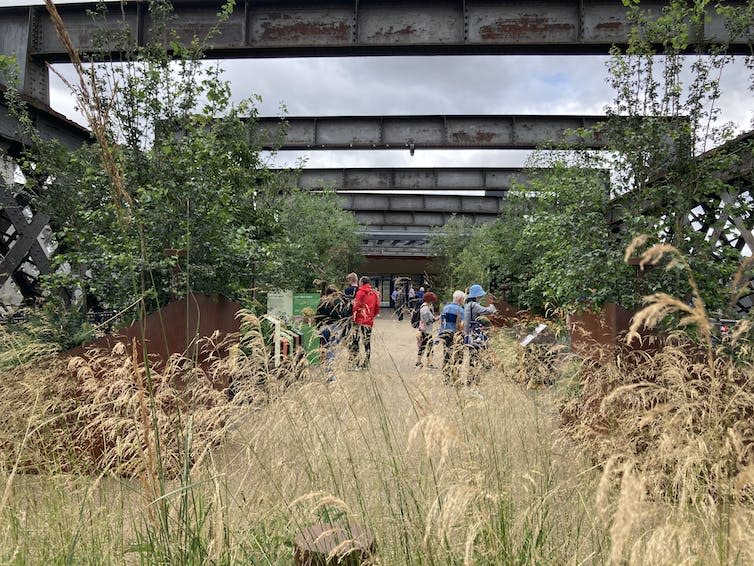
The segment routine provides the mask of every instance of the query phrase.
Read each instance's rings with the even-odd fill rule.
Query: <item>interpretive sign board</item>
[[[293,316],[293,295],[292,291],[278,291],[268,293],[267,300],[267,312],[272,315],[279,316],[284,316],[289,318]]]

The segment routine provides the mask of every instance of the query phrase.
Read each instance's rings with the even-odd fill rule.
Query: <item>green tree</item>
[[[272,247],[273,251],[279,250],[274,261],[267,262],[260,275],[270,284],[279,288],[302,289],[314,288],[316,280],[339,283],[347,273],[357,268],[362,258],[359,252],[359,227],[353,214],[344,212],[338,196],[333,192],[317,193],[298,192],[288,195],[279,210],[279,225],[281,232]]]
[[[660,14],[650,14],[637,2],[627,2],[632,25],[629,45],[624,53],[614,47],[609,64],[609,81],[615,92],[615,99],[608,109],[609,118],[605,131],[609,147],[615,158],[612,164],[613,187],[625,234],[624,243],[634,235],[647,234],[659,241],[671,244],[687,256],[698,281],[703,299],[713,310],[725,306],[727,292],[724,284],[735,270],[740,257],[738,251],[718,242],[736,238],[736,227],[727,222],[730,216],[747,217],[751,211],[750,199],[741,194],[734,171],[740,158],[739,149],[725,144],[733,137],[733,124],[720,123],[720,78],[734,60],[727,53],[725,44],[710,46],[707,37],[692,34],[714,9],[732,26],[752,11],[753,2],[726,8],[701,0],[690,2],[673,0]],[[645,291],[663,290],[677,296],[686,296],[690,291],[685,277],[677,270],[652,270],[645,279]],[[711,233],[721,235],[715,242],[708,239]]]
[[[38,207],[50,213],[59,244],[56,263],[63,268],[48,283],[81,289],[88,298],[104,306],[123,307],[145,298],[150,308],[191,291],[240,297],[252,286],[278,285],[282,277],[302,282],[298,274],[275,267],[279,263],[306,266],[312,271],[334,263],[321,239],[308,233],[306,228],[335,229],[341,257],[351,258],[358,248],[352,216],[334,206],[329,198],[298,191],[293,174],[267,168],[256,123],[255,98],[233,104],[229,82],[224,80],[219,66],[200,63],[204,48],[214,32],[183,47],[167,25],[172,16],[170,3],[156,0],[149,4],[154,27],[148,35],[156,40],[145,48],[123,45],[126,55],[122,63],[80,65],[79,83],[70,85],[99,140],[70,153],[56,144],[39,140],[24,162],[28,190]],[[306,223],[296,229],[291,207],[295,206]],[[99,40],[111,45],[119,38],[106,33]]]

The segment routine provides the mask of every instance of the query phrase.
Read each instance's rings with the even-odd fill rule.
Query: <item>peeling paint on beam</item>
[[[630,27],[625,8],[619,1],[587,0],[516,0],[501,2],[482,0],[405,0],[399,3],[380,0],[329,0],[315,3],[261,0],[240,0],[228,20],[219,24],[220,34],[213,38],[208,56],[262,57],[447,54],[544,54],[606,54],[612,45],[625,46]],[[59,9],[77,49],[87,51],[95,50],[94,31],[100,26],[121,27],[137,42],[146,38],[138,34],[152,26],[145,2],[108,2],[109,13],[94,20],[88,13],[95,4],[61,5]],[[31,11],[33,22],[28,44],[32,46],[31,55],[52,60],[65,58],[65,52],[56,36],[43,6],[0,9],[0,36],[9,33],[1,24],[18,14]],[[220,0],[173,0],[175,20],[172,27],[183,41],[205,33],[218,21],[216,15],[223,4]],[[691,41],[702,39],[713,42],[727,37],[726,23],[710,3],[707,20],[699,25],[688,24]],[[641,9],[657,14],[668,4],[667,0],[642,0]],[[732,48],[735,53],[748,54],[746,38],[733,38]],[[742,5],[744,0],[731,0],[725,5]]]
[[[428,115],[421,116],[286,117],[284,127],[279,117],[260,117],[256,121],[261,130],[265,149],[272,149],[282,126],[286,130],[279,150],[326,149],[431,149],[534,149],[544,144],[565,144],[571,147],[583,147],[597,149],[605,147],[605,141],[599,129],[590,139],[584,139],[569,132],[578,129],[594,128],[606,120],[605,116],[497,115]]]

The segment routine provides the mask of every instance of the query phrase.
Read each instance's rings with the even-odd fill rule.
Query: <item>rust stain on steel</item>
[[[511,37],[523,37],[535,34],[539,35],[554,32],[572,31],[574,27],[572,24],[564,23],[549,23],[546,17],[539,15],[530,15],[526,14],[516,19],[507,19],[499,18],[494,25],[485,25],[480,28],[480,35],[483,40],[498,40]]]
[[[263,31],[261,35],[261,40],[266,41],[296,40],[304,38],[309,38],[326,37],[344,41],[350,40],[351,36],[351,28],[346,22],[317,23],[297,21],[298,22],[274,24],[265,22],[263,25]]]
[[[416,34],[418,30],[417,30],[410,24],[402,28],[395,30],[392,26],[386,31],[381,29],[374,34],[373,37],[406,37],[411,36]]]
[[[480,143],[480,144],[493,142],[495,136],[495,132],[489,132],[479,131],[473,134],[470,134],[464,131],[453,132],[451,136],[452,141],[456,143]]]
[[[595,29],[602,31],[613,31],[611,32],[620,31],[623,27],[623,23],[619,22],[603,22],[595,25]]]

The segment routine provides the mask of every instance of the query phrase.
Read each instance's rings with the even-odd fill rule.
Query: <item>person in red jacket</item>
[[[349,366],[354,369],[369,368],[371,349],[371,335],[375,317],[379,314],[380,306],[380,298],[378,292],[372,288],[370,278],[365,276],[360,279],[360,285],[355,295],[353,303],[352,317],[354,324],[350,345]],[[363,342],[365,352],[363,363],[359,366],[358,361],[360,346]]]

